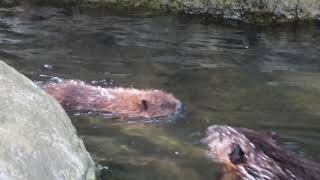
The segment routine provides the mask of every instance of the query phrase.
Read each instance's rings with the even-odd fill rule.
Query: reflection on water
[[[67,15],[59,9],[42,8],[27,8],[8,11],[0,11],[0,57],[30,78],[36,81],[59,81],[59,78],[68,79],[79,79],[105,86],[121,86],[141,88],[153,88],[164,89],[176,95],[185,104],[185,112],[176,121],[162,124],[143,124],[91,115],[70,114],[79,134],[83,138],[87,148],[97,162],[107,166],[107,176],[111,179],[216,179],[216,165],[206,158],[203,147],[198,143],[203,136],[207,127],[213,124],[227,124],[233,126],[242,126],[262,131],[275,130],[280,136],[280,145],[307,158],[319,161],[320,137],[320,55],[320,28],[315,26],[309,27],[266,29],[234,28],[215,25],[204,25],[195,20],[165,16],[153,16],[149,14],[137,14],[125,15],[94,11]]]

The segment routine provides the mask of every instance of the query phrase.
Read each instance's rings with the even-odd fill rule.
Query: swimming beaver
[[[221,175],[222,179],[259,179],[286,180],[290,179],[301,180],[313,180],[320,179],[320,164],[303,159],[291,153],[286,152],[276,145],[274,140],[265,134],[259,133],[249,129],[243,128],[235,128],[227,126],[213,125],[208,128],[207,133],[207,137],[202,141],[209,146],[208,154],[216,161],[222,163],[223,171]]]
[[[116,116],[132,118],[137,117],[151,118],[156,117],[160,117],[174,115],[181,111],[181,102],[172,95],[160,90],[140,90],[132,88],[104,88],[90,85],[78,80],[67,80],[60,83],[50,83],[42,85],[41,88],[43,89],[54,97],[63,105],[66,110],[78,111],[85,110],[112,113],[112,115]]]

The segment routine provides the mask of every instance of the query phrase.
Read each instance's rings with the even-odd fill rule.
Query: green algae
[[[140,127],[138,128],[129,126],[129,127],[124,128],[120,131],[130,136],[138,136],[142,137],[154,146],[164,149],[172,153],[178,153],[181,155],[186,155],[189,157],[199,158],[203,157],[204,153],[204,150],[200,148],[194,147],[192,144],[184,143],[180,140],[177,138],[170,135],[165,131],[163,129],[151,126],[146,126]]]
[[[153,1],[145,0],[87,0],[89,1],[85,1],[81,2],[80,6],[83,7],[88,7],[93,8],[91,7],[98,8],[96,7],[109,8],[115,8],[121,10],[127,9],[140,10],[148,11],[165,12],[177,13],[183,10],[182,5],[182,4],[175,0],[166,1],[160,0],[151,0]]]
[[[296,111],[299,111],[309,115],[319,116],[320,115],[319,111],[320,107],[320,101],[318,97],[320,96],[320,85],[319,76],[315,73],[300,73],[299,76],[296,74],[285,74],[281,76],[282,80],[282,83],[285,84],[291,88],[287,90],[285,94],[284,94],[292,105],[292,108],[296,109]]]
[[[198,179],[204,179],[204,177],[210,177],[214,175],[215,168],[216,164],[206,157],[205,148],[186,142],[182,139],[173,135],[169,130],[157,125],[146,125],[142,123],[137,123],[129,124],[124,122],[122,123],[113,122],[115,123],[106,122],[106,118],[92,117],[84,121],[90,122],[90,124],[99,127],[95,133],[100,135],[89,136],[87,135],[83,137],[84,141],[89,150],[93,152],[93,159],[98,163],[104,166],[108,167],[109,171],[103,176],[108,179],[131,179],[135,180],[154,179],[183,179],[187,180]],[[210,171],[206,171],[206,168],[210,168]]]

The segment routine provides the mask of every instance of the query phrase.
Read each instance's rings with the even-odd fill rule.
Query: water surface
[[[177,120],[169,123],[138,123],[92,115],[70,114],[73,123],[95,161],[107,166],[105,177],[110,179],[165,180],[216,179],[218,166],[205,156],[204,147],[199,144],[199,140],[204,137],[206,127],[215,124],[223,124],[246,127],[261,131],[275,130],[280,135],[279,144],[284,148],[308,159],[319,161],[320,137],[320,28],[316,26],[290,27],[256,29],[245,27],[238,28],[211,24],[205,25],[198,19],[158,15],[130,13],[122,14],[96,10],[65,12],[59,9],[26,7],[21,9],[0,10],[0,58],[36,82],[53,80],[58,78],[69,79],[79,79],[105,86],[116,86],[163,89],[173,93],[184,103],[185,111]]]

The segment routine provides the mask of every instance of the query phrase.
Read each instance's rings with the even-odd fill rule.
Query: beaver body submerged
[[[291,153],[285,151],[275,144],[275,141],[271,138],[264,134],[256,132],[252,130],[243,128],[237,128],[215,125],[208,128],[207,134],[208,136],[202,141],[207,144],[209,148],[208,154],[216,161],[222,164],[222,168],[224,171],[221,175],[221,179],[245,179],[252,180],[250,179],[264,180],[268,179],[277,180],[311,180],[320,179],[320,164],[303,159]]]
[[[97,86],[93,86],[77,80],[68,80],[60,83],[51,83],[42,85],[41,88],[57,99],[64,107],[68,111],[79,111],[83,110],[88,111],[94,111],[110,113],[114,116],[129,117],[141,117],[148,118],[168,116],[178,114],[181,110],[181,103],[172,95],[163,91],[157,90],[140,90],[132,88],[104,88]]]

